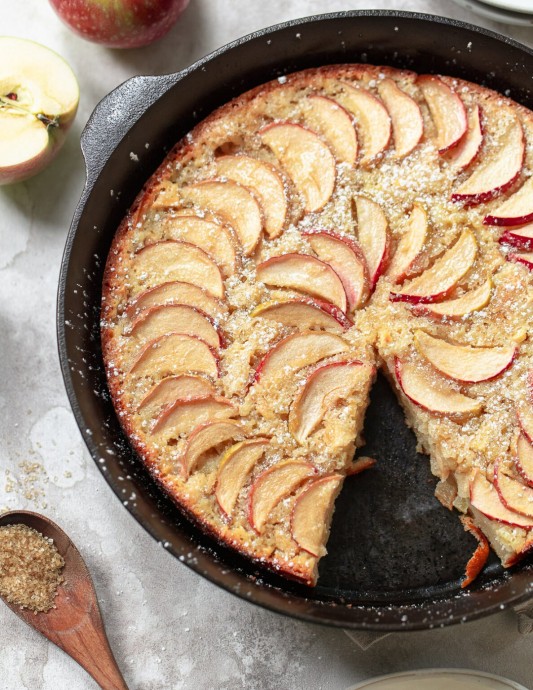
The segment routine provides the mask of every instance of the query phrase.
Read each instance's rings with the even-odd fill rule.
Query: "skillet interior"
[[[494,557],[473,587],[463,593],[458,585],[476,542],[464,532],[456,516],[444,510],[433,496],[434,484],[426,457],[416,455],[414,435],[406,428],[401,410],[386,383],[380,379],[374,389],[364,429],[368,443],[363,452],[379,459],[378,467],[347,481],[337,505],[327,556],[321,563],[319,585],[313,590],[289,583],[261,570],[206,537],[187,521],[149,478],[122,433],[107,391],[101,355],[99,325],[100,288],[105,260],[116,227],[144,183],[169,148],[200,119],[237,94],[277,76],[307,67],[344,62],[367,62],[459,76],[501,91],[532,109],[533,52],[509,40],[458,22],[424,15],[380,11],[341,13],[281,25],[233,43],[181,73],[164,77],[134,78],[114,91],[97,107],[81,138],[87,165],[87,184],[73,218],[64,255],[58,295],[58,333],[61,362],[67,390],[80,429],[92,455],[111,487],[138,521],[171,552],[210,580],[250,601],[293,616],[338,626],[384,630],[425,628],[474,618],[528,597],[533,581],[533,565],[526,563],[506,573]]]

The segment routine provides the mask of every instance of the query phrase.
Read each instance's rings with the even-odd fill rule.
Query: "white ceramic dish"
[[[516,12],[522,12],[528,14],[533,14],[533,0],[482,0],[487,4],[504,9]]]
[[[351,687],[347,690],[492,690],[528,690],[523,685],[495,675],[467,669],[422,669],[413,671],[387,675],[368,680]]]
[[[454,0],[458,5],[475,13],[485,18],[502,23],[518,26],[533,26],[533,8],[530,7],[531,13],[528,14],[521,11],[513,11],[509,9],[504,9],[492,3],[497,2],[504,4],[507,8],[510,4],[505,0],[492,0],[490,6],[486,1],[478,0]],[[524,0],[525,3],[531,4],[531,0]]]

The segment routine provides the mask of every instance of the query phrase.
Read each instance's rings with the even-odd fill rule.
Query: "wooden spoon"
[[[103,690],[129,690],[115,660],[106,635],[93,583],[88,569],[76,547],[64,531],[48,518],[30,511],[13,511],[0,515],[0,526],[12,524],[24,524],[36,530],[46,537],[53,539],[56,547],[65,561],[63,572],[64,581],[58,589],[54,608],[45,613],[37,613],[4,600],[8,607],[29,625],[41,633],[77,661],[95,680]]]

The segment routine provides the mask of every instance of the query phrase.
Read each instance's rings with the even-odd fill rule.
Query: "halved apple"
[[[470,485],[470,501],[473,507],[477,509],[482,514],[489,518],[508,525],[529,529],[533,528],[533,519],[527,517],[508,509],[502,502],[494,484],[488,481],[481,471],[477,470]]]
[[[505,231],[498,241],[502,244],[513,246],[523,250],[529,251],[533,251],[533,223],[529,223],[529,224]]]
[[[482,309],[488,304],[491,298],[492,290],[492,281],[490,276],[486,281],[476,288],[467,292],[455,299],[444,301],[439,303],[414,305],[413,313],[441,319],[442,318],[454,320],[460,320],[469,314]]]
[[[451,197],[452,201],[463,202],[467,205],[475,205],[489,200],[496,197],[506,191],[518,178],[522,169],[525,152],[525,141],[522,126],[517,116],[509,110],[509,119],[503,133],[491,148],[487,150],[481,163],[479,163],[470,177],[458,187]]]
[[[194,429],[198,424],[212,420],[227,419],[238,415],[238,409],[231,401],[219,396],[208,395],[195,398],[179,399],[163,410],[155,420],[151,430],[152,434],[169,438],[175,438]]]
[[[250,313],[253,318],[261,317],[281,323],[286,326],[297,328],[299,331],[315,329],[322,329],[342,332],[350,328],[353,324],[340,309],[330,303],[304,298],[300,298],[283,301],[274,301],[262,303]]]
[[[477,104],[469,112],[467,118],[468,126],[467,131],[457,146],[456,146],[448,152],[447,159],[456,171],[461,171],[467,168],[476,158],[483,142],[483,133],[481,119],[481,110]]]
[[[312,131],[300,125],[292,123],[272,123],[261,130],[260,135],[263,141],[273,152],[303,198],[306,211],[313,212],[321,210],[332,196],[335,183],[335,161],[329,147]]]
[[[393,282],[401,282],[408,274],[416,259],[419,255],[426,241],[428,225],[427,220],[427,212],[420,204],[414,203],[406,229],[400,240],[388,269],[387,274]]]
[[[75,76],[68,64],[57,53],[35,42],[16,37],[0,36],[0,62],[1,66],[0,89],[0,185],[18,182],[28,178],[44,169],[56,155],[63,143],[75,117],[79,99],[79,87]]]
[[[131,366],[129,373],[138,377],[148,376],[155,380],[183,373],[203,373],[214,378],[218,378],[218,358],[216,354],[208,344],[196,337],[178,333],[171,333],[149,342],[145,345]]]
[[[482,410],[482,406],[480,402],[464,395],[441,383],[435,381],[416,364],[395,358],[395,373],[399,386],[408,399],[417,405],[430,412],[440,415],[453,417],[459,421],[480,414]]]
[[[270,514],[280,501],[295,491],[303,482],[317,473],[316,469],[311,463],[299,460],[285,460],[267,469],[257,477],[252,485],[249,497],[248,520],[252,528],[257,534],[261,534]]]
[[[263,210],[265,230],[269,237],[274,238],[280,235],[283,230],[287,213],[287,202],[285,194],[283,181],[279,174],[274,167],[264,162],[245,155],[227,155],[216,158],[216,168],[218,174],[251,189],[258,199]]]
[[[365,258],[359,245],[351,238],[347,236],[342,236],[328,230],[321,230],[317,231],[305,231],[301,234],[307,238],[312,249],[321,261],[328,264],[335,272],[340,279],[345,291],[349,309],[354,310],[360,307],[368,296],[369,288],[369,278]]]
[[[181,457],[181,464],[183,475],[187,478],[196,467],[201,456],[211,450],[216,448],[229,441],[234,441],[243,438],[244,431],[241,424],[238,420],[223,419],[221,420],[211,420],[198,425],[193,429],[189,435]]]
[[[331,356],[347,351],[349,346],[341,337],[335,334],[324,332],[305,331],[305,332],[290,335],[276,343],[260,362],[255,371],[254,382],[263,384],[277,377],[287,377],[291,373]]]
[[[223,454],[218,469],[215,490],[215,496],[220,509],[227,518],[231,518],[237,499],[253,468],[263,456],[271,439],[258,437],[243,441],[232,446]]]
[[[340,278],[330,265],[312,256],[298,253],[291,253],[270,258],[257,266],[257,280],[271,286],[288,288],[315,296],[333,304],[345,313],[347,308],[347,299],[345,289]]]
[[[387,219],[380,206],[368,198],[359,196],[355,200],[357,216],[357,229],[358,239],[365,258],[369,274],[370,288],[373,290],[379,278],[385,270],[388,261],[390,244]]]
[[[360,161],[361,165],[365,166],[375,161],[388,147],[391,139],[392,129],[391,120],[386,109],[379,99],[370,92],[343,82],[342,87],[342,92],[336,97],[347,110],[355,116],[358,133],[362,134],[363,154]]]
[[[357,386],[359,370],[364,365],[359,361],[332,362],[315,370],[307,379],[302,389],[291,405],[288,422],[289,430],[295,439],[301,444],[310,436],[322,421],[326,412],[340,400],[346,399]]]
[[[501,462],[496,462],[494,469],[494,484],[502,503],[510,510],[514,512],[527,517],[533,520],[533,489],[521,482],[510,477],[502,471]]]
[[[515,253],[510,253],[505,257],[508,261],[525,265],[530,271],[533,271],[533,252],[519,252]]]
[[[457,146],[467,131],[467,118],[465,106],[457,94],[445,83],[439,77],[432,75],[420,75],[417,80],[417,84],[421,89],[430,111],[431,116],[437,131],[437,144],[438,152],[442,154]]]
[[[309,95],[303,102],[304,118],[311,129],[323,137],[329,145],[338,162],[354,166],[357,157],[358,147],[357,137],[353,121],[347,110],[334,100],[320,95]]]
[[[334,474],[322,477],[312,482],[296,499],[291,516],[291,533],[293,538],[301,548],[317,558],[326,555],[325,545],[334,508],[334,502],[343,484],[343,476]]]
[[[515,343],[500,347],[478,347],[455,345],[439,338],[434,337],[418,329],[414,335],[414,340],[417,350],[440,372],[449,377],[462,382],[473,383],[490,380],[498,376],[510,367],[517,353],[517,347]]]
[[[218,215],[233,228],[245,255],[252,254],[260,239],[263,227],[263,216],[262,211],[257,201],[251,192],[243,186],[230,180],[224,182],[216,180],[205,180],[179,189],[181,201],[189,202],[202,209],[208,210]]]
[[[223,344],[222,339],[218,331],[206,315],[194,307],[182,304],[157,305],[145,310],[133,321],[128,336],[134,339],[140,344],[150,340],[154,340],[168,333],[180,333],[195,336],[207,343],[211,348],[219,348]]]
[[[530,177],[522,186],[522,187],[502,204],[484,218],[483,222],[488,225],[505,226],[513,226],[526,224],[533,220],[533,177]]]
[[[517,407],[517,415],[519,423],[521,430],[531,444],[533,444],[533,410],[531,404],[525,403]]]
[[[517,441],[517,456],[515,460],[515,464],[518,471],[522,478],[528,486],[533,488],[533,447],[526,436],[522,432]]]
[[[414,304],[435,302],[444,299],[473,266],[476,257],[478,246],[474,234],[469,230],[464,230],[455,244],[449,249],[426,270],[398,292],[391,292],[392,301],[406,301]]]
[[[403,158],[413,151],[422,138],[424,129],[423,120],[420,108],[414,99],[397,86],[394,80],[387,78],[380,80],[378,86],[379,94],[391,118],[395,149],[395,153],[398,158]]]
[[[195,245],[186,242],[173,240],[164,240],[144,247],[137,252],[131,264],[130,272],[131,276],[143,280],[143,287],[148,288],[165,282],[176,281],[183,281],[192,283],[208,290],[214,297],[221,298],[224,294],[224,285],[220,270],[216,263],[201,249]]]
[[[210,381],[200,376],[196,375],[180,374],[182,375],[171,376],[166,378],[154,385],[141,401],[138,407],[138,411],[149,416],[153,417],[165,407],[178,399],[184,399],[211,395],[215,393],[214,387]]]
[[[187,305],[196,308],[217,320],[223,319],[227,314],[227,305],[211,295],[205,290],[199,286],[191,283],[180,281],[167,282],[144,291],[128,304],[126,311],[128,318],[133,319],[143,311],[155,306],[175,303]]]

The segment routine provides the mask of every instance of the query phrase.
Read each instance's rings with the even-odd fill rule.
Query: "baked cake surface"
[[[438,481],[436,495],[445,506],[457,508],[497,552],[506,567],[516,562],[533,544],[533,441],[531,311],[533,252],[533,113],[498,94],[466,81],[369,66],[342,65],[300,72],[256,88],[217,110],[178,143],[144,188],[118,230],[109,253],[103,286],[102,343],[109,386],[119,418],[136,451],[168,494],[201,526],[225,543],[289,577],[314,585],[319,558],[324,554],[334,502],[345,476],[371,465],[371,460],[353,461],[374,376],[380,366],[386,373]]]

